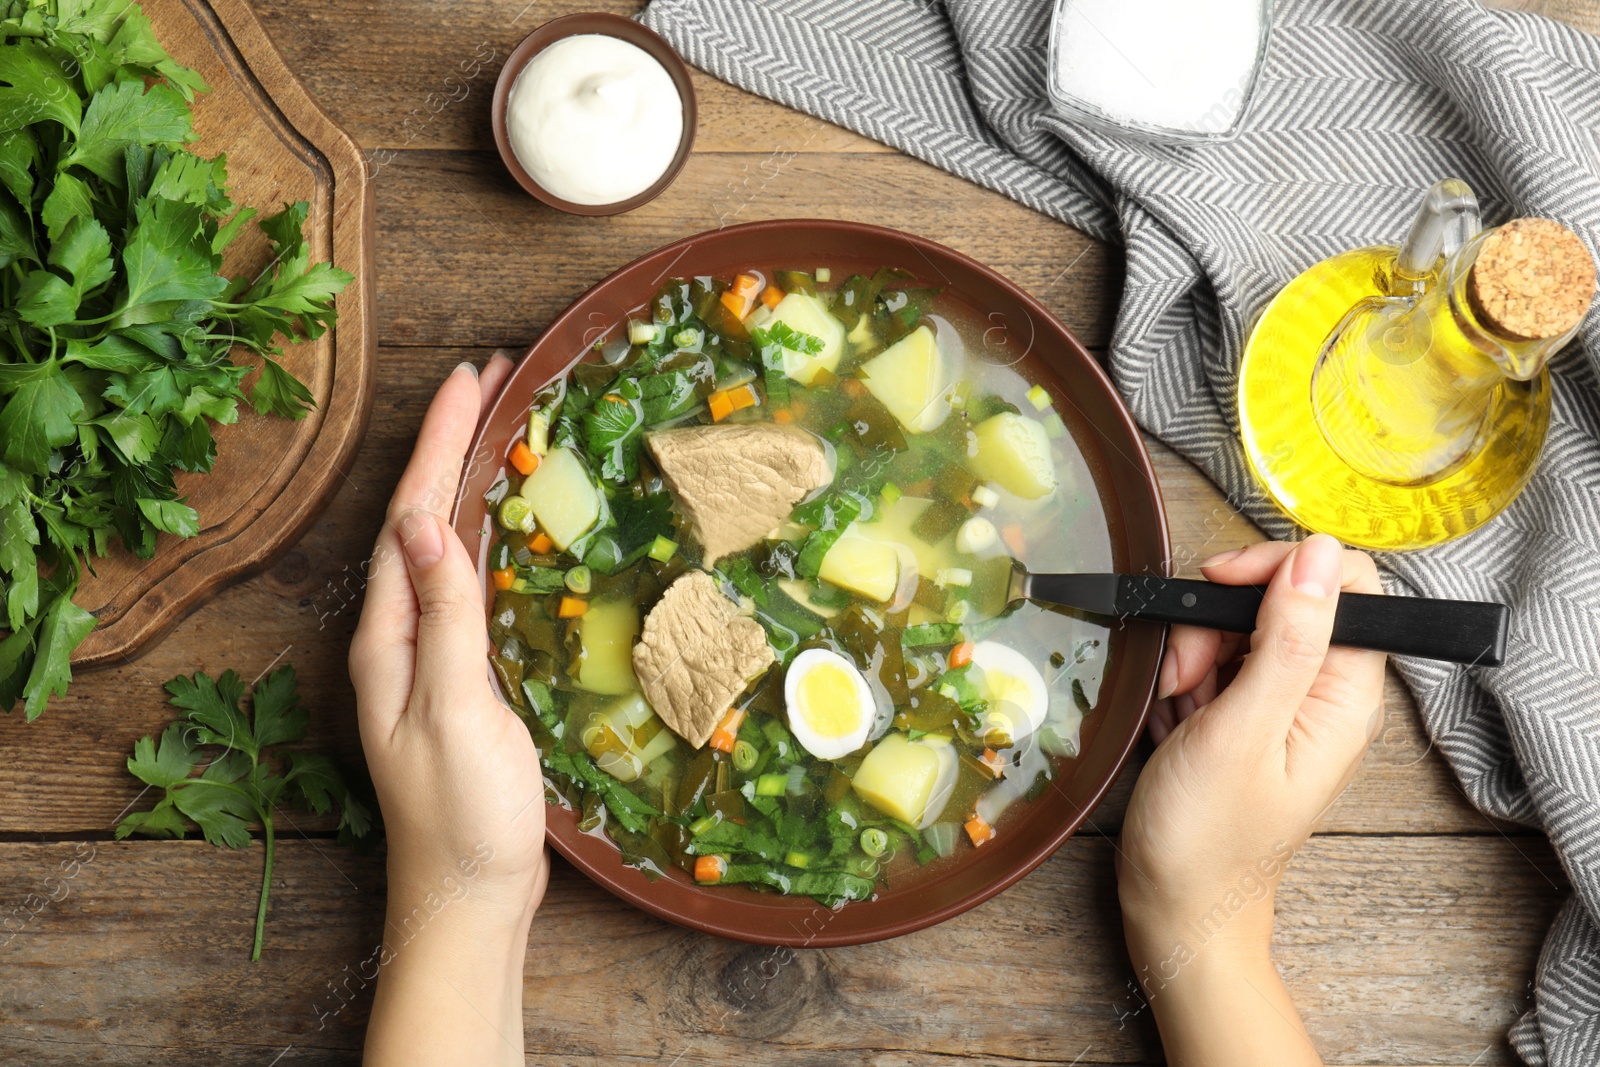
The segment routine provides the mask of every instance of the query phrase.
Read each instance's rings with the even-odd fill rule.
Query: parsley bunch
[[[349,788],[335,761],[324,754],[299,752],[269,753],[267,749],[304,740],[309,714],[298,702],[295,669],[285,666],[267,675],[254,687],[249,713],[240,706],[246,688],[232,669],[215,680],[203,673],[174,678],[165,685],[173,704],[187,714],[167,727],[157,743],[149,735],[137,741],[127,767],[139,780],[166,793],[151,810],[129,813],[114,831],[118,840],[135,833],[164,838],[182,838],[193,824],[210,844],[240,849],[251,844],[250,823],[259,823],[263,829],[265,856],[251,959],[260,959],[275,849],[275,816],[284,805],[295,805],[320,815],[338,807],[340,840],[352,843],[366,837],[372,829],[371,813]]]
[[[0,706],[9,711],[20,697],[30,721],[70,682],[70,655],[96,620],[72,602],[83,566],[118,540],[138,558],[153,556],[159,532],[188,537],[200,532],[199,516],[177,495],[175,472],[209,472],[217,451],[210,424],[232,424],[244,399],[260,413],[300,419],[313,404],[311,393],[277,362],[280,340],[316,339],[335,321],[334,298],[352,278],[328,264],[312,262],[302,231],[308,208],[301,202],[258,222],[271,244],[272,259],[255,276],[230,279],[221,273],[223,252],[257,213],[228,200],[225,158],[203,159],[184,147],[194,139],[189,102],[206,87],[197,73],[175,62],[157,42],[147,18],[131,0],[0,0],[0,595],[4,600],[0,647]],[[238,348],[252,353],[256,367],[232,361]],[[243,381],[254,368],[260,373],[247,395]]]

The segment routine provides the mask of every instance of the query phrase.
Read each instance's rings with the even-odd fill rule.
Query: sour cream
[[[586,206],[623,202],[649,188],[668,170],[680,144],[684,120],[683,102],[667,69],[640,47],[609,35],[585,34],[563,39],[538,52],[519,74],[509,94],[506,107],[507,132],[515,157],[540,186],[556,197]]]

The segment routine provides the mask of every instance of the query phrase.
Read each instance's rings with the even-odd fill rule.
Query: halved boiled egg
[[[838,759],[862,748],[876,718],[876,701],[866,679],[849,660],[831,650],[814,648],[800,652],[789,665],[785,679],[785,697],[790,728],[800,745],[818,759]]]
[[[979,733],[994,747],[1017,743],[1043,725],[1049,706],[1048,690],[1043,676],[1028,658],[1011,647],[992,641],[980,641],[973,650],[971,680],[980,698],[987,703]]]

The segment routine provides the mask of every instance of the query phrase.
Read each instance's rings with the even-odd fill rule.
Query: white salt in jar
[[[1272,0],[1058,0],[1052,24],[1049,58],[1049,90],[1057,111],[1066,119],[1155,141],[1218,141],[1237,133],[1254,91],[1270,33]]]

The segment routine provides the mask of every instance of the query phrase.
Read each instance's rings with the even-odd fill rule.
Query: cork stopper
[[[1530,341],[1561,336],[1574,328],[1584,317],[1595,295],[1596,271],[1594,261],[1578,237],[1563,225],[1544,218],[1520,218],[1500,227],[1483,241],[1468,281],[1468,292],[1476,311],[1492,331],[1511,341]]]

